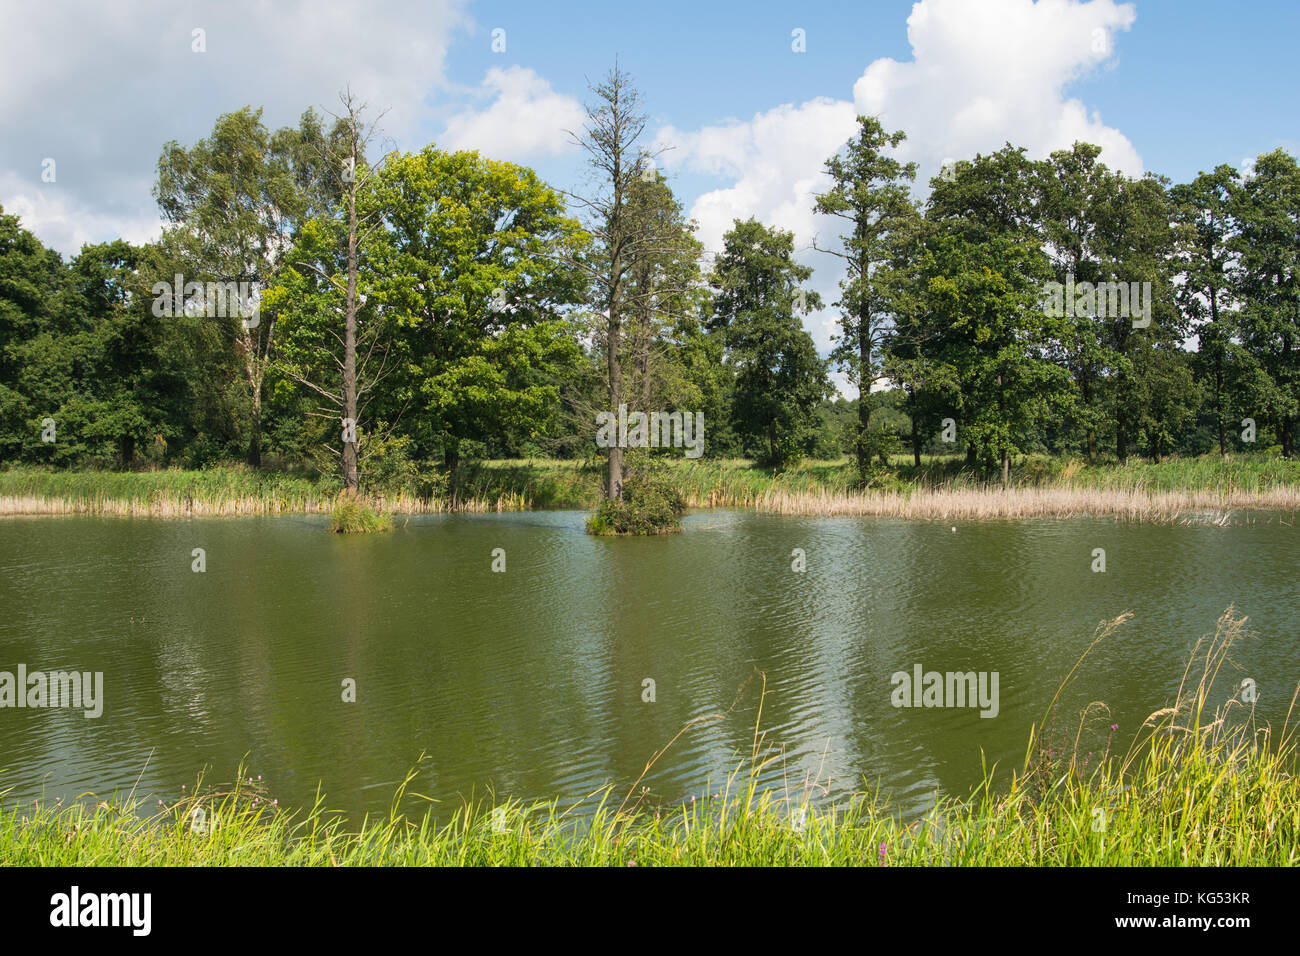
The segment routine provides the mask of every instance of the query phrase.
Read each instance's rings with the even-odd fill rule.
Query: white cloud
[[[155,206],[147,202],[134,211],[98,212],[73,195],[60,191],[58,183],[44,183],[33,187],[11,172],[0,172],[0,196],[8,197],[4,204],[4,214],[18,216],[22,227],[36,235],[45,245],[69,256],[75,255],[83,245],[119,237],[135,244],[142,244],[160,238],[163,224]],[[149,183],[142,183],[139,191],[148,196]]]
[[[482,84],[482,95],[495,97],[490,106],[482,111],[470,109],[457,114],[448,121],[446,130],[438,145],[450,149],[473,149],[488,157],[513,161],[520,161],[558,154],[574,149],[568,130],[580,135],[586,117],[582,105],[571,97],[555,92],[548,82],[531,69],[511,65],[507,68],[494,67],[488,70]]]
[[[918,161],[921,181],[928,181],[946,158],[964,158],[998,149],[1007,141],[1027,148],[1031,156],[1040,157],[1082,139],[1103,146],[1103,162],[1132,176],[1142,173],[1142,161],[1129,140],[1116,129],[1108,127],[1077,98],[1066,98],[1065,88],[1092,70],[1114,61],[1116,32],[1131,28],[1136,16],[1133,6],[1106,0],[978,0],[923,0],[915,5],[907,23],[913,59],[903,63],[886,58],[873,61],[854,85],[854,103],[860,113],[879,116],[887,129],[904,129],[909,139],[898,149],[899,158]]]
[[[425,98],[446,86],[444,59],[453,35],[469,26],[460,0],[380,0],[363,4],[300,0],[272,4],[247,0],[219,4],[146,0],[130,3],[79,4],[52,0],[23,8],[21,28],[0,30],[0,174],[0,205],[40,219],[23,223],[65,254],[77,249],[64,243],[132,234],[148,214],[157,214],[149,189],[163,143],[172,139],[189,144],[208,134],[218,115],[249,105],[266,107],[262,119],[272,128],[294,124],[307,107],[338,109],[337,93],[347,84],[370,108],[371,117],[388,108],[380,126],[398,140],[412,135],[433,116]],[[47,156],[58,161],[58,185],[41,183],[41,162]],[[195,29],[203,29],[206,53],[193,52]]]
[[[762,113],[749,120],[684,133],[670,126],[658,131],[655,148],[669,147],[659,160],[669,170],[681,168],[735,178],[735,185],[700,195],[690,212],[700,225],[699,237],[708,250],[721,250],[723,236],[735,219],[754,216],[765,223],[795,232],[797,244],[808,244],[812,238],[814,193],[824,187],[821,166],[852,134],[856,118],[852,104],[823,97],[796,106],[787,104]]]

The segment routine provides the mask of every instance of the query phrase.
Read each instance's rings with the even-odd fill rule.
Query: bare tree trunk
[[[1212,325],[1214,332],[1214,401],[1220,456],[1226,460],[1227,454],[1227,436],[1223,405],[1224,374],[1223,353],[1223,344],[1220,339],[1221,327],[1219,320],[1219,312],[1216,287],[1211,283],[1209,298]]]
[[[258,349],[258,339],[248,327],[239,329],[239,336],[244,352],[245,376],[250,389],[251,409],[250,435],[246,458],[247,464],[251,467],[261,467],[262,399],[261,389],[265,373],[265,361]],[[267,346],[269,351],[270,331],[268,327],[267,334]]]
[[[587,122],[582,137],[570,132],[573,141],[587,152],[590,165],[597,171],[602,191],[587,197],[572,195],[575,200],[587,210],[592,234],[597,240],[601,256],[588,275],[600,291],[594,300],[604,306],[608,412],[617,417],[627,391],[636,392],[635,381],[624,387],[622,361],[624,311],[635,329],[638,317],[634,306],[626,304],[628,273],[649,250],[638,247],[638,222],[629,207],[629,192],[635,178],[644,171],[636,143],[645,128],[646,118],[640,110],[640,97],[616,62],[604,83],[590,87],[597,95],[597,103],[586,106]],[[607,447],[608,472],[605,493],[609,499],[621,499],[624,482],[624,456],[620,441],[625,437],[619,434]],[[635,372],[638,356],[629,357]]]
[[[1001,482],[1004,489],[1009,486],[1010,456],[1009,449],[1005,444],[1000,447],[1001,465]],[[997,381],[999,389],[999,396],[998,400],[1000,415],[1005,423],[1006,418],[1005,409],[1005,390],[1003,386],[1003,374],[998,374]]]
[[[252,388],[250,437],[246,460],[248,465],[255,468],[261,466],[261,404],[260,383]]]
[[[648,311],[643,317],[640,329],[637,360],[640,383],[640,405],[638,410],[645,412],[650,410],[652,398],[651,359],[653,336],[651,325],[651,317]]]
[[[1223,408],[1223,380],[1222,361],[1221,356],[1216,358],[1215,389],[1215,409],[1219,449],[1221,457],[1226,460],[1227,456],[1227,442],[1226,423]]]
[[[609,324],[608,325],[607,366],[609,381],[609,400],[612,413],[617,421],[620,403],[622,402],[622,373],[620,361],[620,347],[621,331],[617,307],[611,295]],[[621,499],[623,483],[623,450],[619,443],[621,435],[609,444],[608,457],[607,497],[611,499]]]
[[[1094,426],[1090,423],[1086,430],[1086,451],[1089,464],[1095,464],[1097,459],[1097,434]],[[1081,392],[1084,404],[1086,410],[1091,408],[1092,392],[1092,384],[1086,370],[1082,377],[1081,386]]]
[[[362,122],[366,106],[357,102],[349,89],[339,95],[343,106],[330,141],[319,146],[318,155],[324,167],[337,171],[346,230],[346,282],[339,280],[333,252],[324,265],[302,260],[297,265],[315,272],[332,295],[344,294],[342,337],[331,330],[332,337],[343,346],[341,357],[332,347],[324,350],[329,362],[322,381],[286,368],[291,377],[320,396],[323,417],[338,421],[340,446],[339,459],[345,494],[356,495],[360,492],[359,444],[361,403],[388,371],[387,349],[382,322],[369,320],[362,329],[358,313],[365,300],[360,287],[359,260],[370,236],[383,226],[383,209],[368,202],[366,185],[381,169],[386,157],[372,163],[364,157],[369,143],[377,130],[377,121]],[[373,360],[378,354],[380,367],[376,371]],[[337,208],[331,198],[331,217]],[[335,369],[341,371],[341,381],[335,377]],[[332,436],[328,446],[333,453]]]
[[[856,447],[856,454],[859,477],[865,480],[870,469],[869,450],[870,421],[873,402],[871,388],[870,360],[871,356],[870,315],[865,312],[859,316],[858,337],[860,372],[860,391],[858,409],[858,429]]]
[[[348,197],[348,270],[345,309],[345,347],[343,377],[344,418],[353,426],[351,436],[344,434],[342,461],[345,490],[350,494],[356,494],[359,489],[359,478],[356,437],[355,432],[357,413],[356,335],[357,331],[357,281],[358,275],[357,256],[356,187],[355,180],[350,187]]]
[[[1293,452],[1293,420],[1290,413],[1283,411],[1281,415],[1280,440],[1284,459],[1291,459]],[[1282,368],[1291,368],[1291,361],[1290,354],[1292,350],[1289,338],[1283,340],[1283,359]],[[1283,277],[1279,275],[1277,276],[1278,288],[1282,287]]]

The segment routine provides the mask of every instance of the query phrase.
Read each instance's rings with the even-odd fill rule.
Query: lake
[[[715,510],[687,515],[682,534],[646,539],[591,538],[578,511],[413,517],[385,536],[331,536],[326,517],[164,519],[0,518],[0,670],[103,672],[103,715],[93,719],[72,708],[0,708],[0,787],[9,802],[134,792],[150,807],[177,798],[205,766],[211,782],[230,782],[242,758],[282,806],[310,805],[320,784],[328,805],[352,815],[387,810],[400,779],[425,755],[412,790],[436,799],[439,819],[472,793],[578,803],[608,783],[623,797],[651,758],[692,718],[724,713],[685,732],[640,783],[666,804],[716,791],[751,750],[764,671],[763,745],[785,751],[765,774],[765,785],[832,801],[878,786],[908,814],[923,812],[937,793],[964,794],[979,777],[981,755],[1008,768],[1023,760],[1029,732],[1101,621],[1132,610],[1134,619],[1094,651],[1064,696],[1057,729],[1074,731],[1082,707],[1103,700],[1111,709],[1084,733],[1085,749],[1102,750],[1116,723],[1113,747],[1125,748],[1145,716],[1172,699],[1193,644],[1231,603],[1251,620],[1251,633],[1233,656],[1241,670],[1222,676],[1215,704],[1248,677],[1256,683],[1258,715],[1280,727],[1296,685],[1300,648],[1299,540],[1288,515],[1238,513],[1230,526],[1123,524],[1107,519],[951,523],[849,518],[794,518]],[[996,707],[896,707],[894,673],[912,674],[922,671],[998,674]],[[1098,547],[1105,551],[1105,572],[1093,572]],[[344,701],[347,680],[355,681],[355,702]]]

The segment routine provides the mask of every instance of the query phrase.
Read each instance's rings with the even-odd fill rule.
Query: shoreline
[[[736,510],[795,517],[876,517],[939,521],[956,520],[970,521],[1094,517],[1143,522],[1227,523],[1235,512],[1300,513],[1300,487],[1286,486],[1255,492],[1242,490],[1192,489],[1180,492],[1067,487],[960,488],[914,489],[907,492],[888,491],[853,494],[823,490],[798,492],[772,491],[744,497],[721,493],[685,495],[689,511]],[[217,497],[211,500],[165,496],[142,500],[128,498],[27,495],[0,495],[0,517],[51,517],[64,516],[135,517],[161,519],[204,517],[264,517],[284,515],[330,515],[334,499],[324,497],[293,501],[255,496]],[[480,514],[539,511],[591,511],[591,506],[535,504],[515,494],[503,494],[496,499],[478,498],[461,500],[375,497],[367,499],[375,508],[399,517],[432,514]]]
[[[734,509],[766,514],[818,517],[886,517],[927,520],[1001,520],[1031,518],[1109,517],[1137,522],[1228,521],[1234,512],[1300,513],[1300,463],[1261,455],[1222,460],[1216,457],[1087,466],[1076,460],[1029,457],[1016,468],[1009,486],[987,482],[952,458],[933,457],[917,468],[909,460],[893,462],[870,489],[857,488],[852,461],[809,461],[777,472],[742,459],[669,461],[665,474],[689,510]],[[89,515],[164,518],[329,514],[340,492],[336,478],[220,464],[203,470],[69,471],[22,467],[0,470],[0,517]],[[478,514],[543,510],[593,511],[602,499],[603,469],[597,461],[528,459],[474,462],[457,473],[454,493],[448,493],[445,474],[405,488],[380,488],[361,494],[371,507],[398,516],[451,513]]]

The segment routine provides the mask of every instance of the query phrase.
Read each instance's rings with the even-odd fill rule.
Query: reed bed
[[[209,500],[178,499],[163,496],[149,500],[124,500],[98,496],[74,497],[0,496],[0,515],[18,516],[29,515],[85,515],[164,518],[255,515],[330,513],[333,497],[315,498],[287,502],[256,497],[219,497]]]
[[[106,472],[63,472],[26,468],[0,471],[0,515],[89,515],[162,518],[257,516],[288,514],[331,514],[340,491],[336,482],[237,467],[221,467],[202,471]],[[365,495],[366,500],[377,510],[407,514],[458,512],[477,513],[526,510],[532,505],[524,495],[504,489],[495,493],[459,494],[426,499],[404,493]]]
[[[1064,693],[1092,649],[1127,624],[1129,613],[1100,625],[1089,648],[1062,682],[1042,721],[1031,730],[1023,766],[1005,775],[989,766],[967,796],[941,798],[919,819],[903,820],[877,792],[863,792],[835,807],[816,803],[816,780],[793,792],[760,787],[784,753],[766,743],[760,697],[752,750],[716,795],[658,805],[638,778],[620,801],[613,788],[602,789],[594,815],[554,802],[466,801],[437,822],[438,808],[413,790],[418,765],[397,789],[387,815],[368,816],[353,830],[318,797],[311,809],[284,811],[242,767],[237,785],[221,791],[199,788],[144,820],[137,801],[87,799],[68,806],[6,807],[0,792],[0,865],[470,865],[703,866],[757,865],[978,866],[1294,866],[1300,863],[1300,788],[1293,721],[1298,685],[1280,733],[1260,724],[1227,674],[1233,646],[1245,635],[1246,619],[1229,607],[1212,633],[1197,642],[1174,698],[1152,712],[1124,750],[1111,751],[1112,734],[1090,751],[1093,730],[1110,719],[1104,703],[1089,703],[1078,712],[1078,729],[1057,735]],[[647,772],[678,738],[717,714],[694,718],[646,766]],[[424,809],[414,815],[401,809],[414,801]]]
[[[1087,466],[1078,461],[1029,456],[1016,464],[1009,487],[990,482],[954,457],[930,457],[917,469],[908,458],[898,458],[868,488],[860,487],[852,460],[808,461],[780,470],[759,467],[744,459],[666,459],[668,479],[689,509],[736,508],[777,514],[819,516],[856,515],[943,520],[975,520],[1094,515],[1134,521],[1226,521],[1231,513],[1250,510],[1300,511],[1300,464],[1261,454],[1224,460],[1218,457]],[[27,467],[0,472],[0,515],[92,514],[156,517],[224,516],[329,513],[339,490],[337,481],[224,466],[197,472],[60,472]],[[544,509],[594,509],[601,501],[604,465],[599,461],[510,460],[477,462],[459,470],[450,493],[425,498],[404,490],[365,489],[375,508],[397,514],[482,513]]]
[[[0,514],[87,514],[166,517],[221,515],[254,515],[329,512],[336,491],[304,477],[237,467],[222,467],[199,471],[107,472],[73,472],[21,467],[0,472]]]
[[[160,497],[145,502],[95,497],[85,498],[51,498],[27,496],[0,496],[0,516],[77,515],[165,518],[259,516],[286,514],[331,514],[334,505],[335,495],[324,495],[291,502],[252,497],[232,498],[219,497],[209,501]],[[530,510],[530,502],[516,495],[503,494],[495,497],[421,499],[405,495],[369,497],[369,501],[378,509],[401,514],[488,513]]]
[[[977,520],[1096,516],[1143,522],[1226,523],[1234,511],[1259,510],[1300,511],[1300,487],[1277,487],[1258,492],[1190,489],[1176,492],[1129,489],[1053,487],[974,488],[951,487],[853,495],[820,491],[797,493],[765,492],[748,501],[731,505],[774,514],[816,516],[870,516],[938,520]]]

